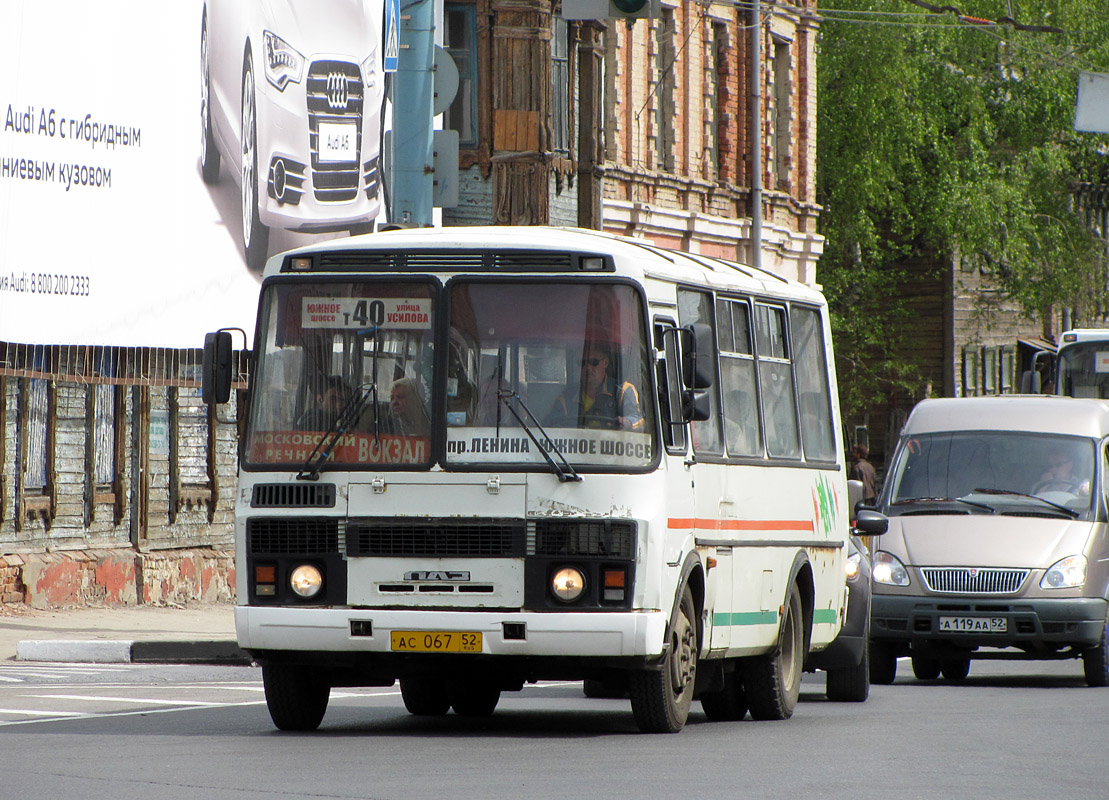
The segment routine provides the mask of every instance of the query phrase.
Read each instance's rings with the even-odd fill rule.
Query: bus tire
[[[645,733],[676,733],[682,729],[688,717],[693,696],[699,652],[696,609],[691,590],[686,586],[669,628],[667,649],[661,669],[641,670],[630,673],[629,689],[633,713],[639,729]]]
[[[737,670],[723,676],[724,688],[718,691],[701,693],[700,700],[705,715],[712,721],[736,721],[744,719],[748,710],[748,705],[742,679],[742,673]]]
[[[450,705],[457,715],[469,717],[481,717],[490,716],[494,711],[499,701],[501,691],[495,684],[479,681],[460,681],[449,688]]]
[[[744,678],[751,715],[755,720],[783,720],[791,717],[798,699],[805,655],[804,650],[805,633],[800,590],[795,582],[791,588],[780,630],[778,644],[772,653],[750,659],[746,668]]]
[[[446,687],[442,681],[427,676],[417,676],[400,679],[401,696],[405,706],[409,713],[419,716],[441,716],[447,714],[451,706]]]
[[[263,665],[262,672],[265,698],[272,721],[280,731],[311,731],[318,728],[327,709],[331,687],[327,680],[316,671],[308,667],[280,664]]]
[[[896,677],[897,663],[897,655],[889,644],[881,642],[870,642],[869,647],[869,660],[870,682],[874,685],[889,685],[894,683]]]

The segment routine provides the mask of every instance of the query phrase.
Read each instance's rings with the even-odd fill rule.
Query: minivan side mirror
[[[856,509],[855,528],[859,534],[867,536],[873,536],[885,534],[888,528],[888,518],[883,514],[872,508],[863,506]]]

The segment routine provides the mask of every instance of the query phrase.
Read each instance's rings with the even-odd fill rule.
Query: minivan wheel
[[[920,680],[933,680],[939,677],[941,670],[941,663],[939,659],[933,657],[912,655],[911,658],[913,672],[915,677]]]
[[[1100,644],[1082,651],[1083,666],[1087,685],[1091,687],[1103,687],[1109,685],[1109,625],[1103,630]]]
[[[940,662],[940,670],[944,679],[954,681],[959,681],[964,679],[968,676],[970,668],[970,658],[955,658],[953,659],[945,659]]]

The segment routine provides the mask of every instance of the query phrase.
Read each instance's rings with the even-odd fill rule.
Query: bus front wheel
[[[688,717],[693,696],[699,649],[696,621],[698,615],[689,586],[684,589],[677,611],[673,616],[669,630],[667,651],[662,669],[636,671],[630,675],[629,686],[632,708],[638,727],[644,733],[676,733],[682,729]]]
[[[284,731],[312,731],[319,727],[327,708],[330,692],[330,686],[327,680],[311,668],[292,665],[275,664],[262,667],[262,674],[265,698],[272,721],[277,728]]]

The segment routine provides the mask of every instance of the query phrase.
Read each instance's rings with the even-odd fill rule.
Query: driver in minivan
[[[1032,494],[1039,494],[1043,492],[1066,492],[1076,495],[1084,495],[1089,493],[1089,481],[1083,479],[1076,473],[1073,454],[1065,448],[1056,447],[1049,450],[1046,460],[1047,469],[1032,490]]]

